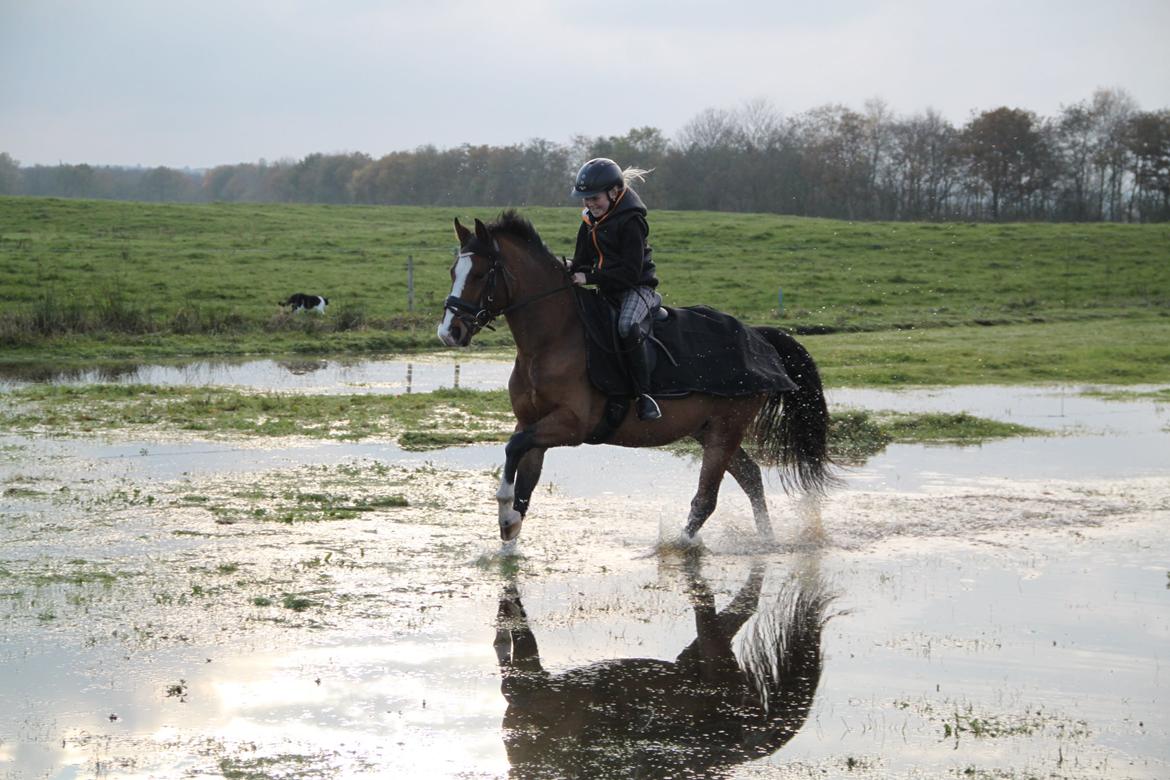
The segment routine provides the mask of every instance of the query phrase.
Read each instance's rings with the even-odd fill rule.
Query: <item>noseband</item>
[[[547,296],[573,288],[571,283],[550,289],[519,302],[496,309],[496,284],[501,274],[505,276],[509,273],[504,269],[502,257],[495,246],[489,245],[477,238],[473,238],[461,248],[460,256],[480,255],[487,258],[490,263],[478,302],[472,303],[454,295],[448,296],[444,304],[444,309],[452,314],[454,318],[470,329],[470,335],[473,336],[484,328],[494,330],[491,322],[498,317],[520,308]],[[504,287],[507,298],[511,300],[511,294],[505,277]]]

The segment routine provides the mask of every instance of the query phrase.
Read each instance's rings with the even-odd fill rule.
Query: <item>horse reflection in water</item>
[[[724,610],[716,612],[714,595],[694,563],[686,570],[698,637],[671,662],[645,658],[609,660],[551,675],[542,668],[537,645],[515,586],[509,583],[500,599],[495,645],[502,676],[502,691],[508,704],[504,720],[504,740],[514,778],[624,777],[711,777],[731,766],[770,755],[790,740],[806,722],[821,675],[821,636],[831,598],[817,577],[790,579],[769,606],[760,609],[764,567],[753,567],[745,585]],[[754,615],[756,619],[744,630],[739,661],[732,650],[734,637]]]

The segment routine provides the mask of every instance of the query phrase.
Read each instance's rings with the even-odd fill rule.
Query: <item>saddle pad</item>
[[[695,392],[725,397],[740,397],[764,392],[789,391],[798,389],[785,371],[778,352],[756,331],[729,315],[704,306],[665,309],[668,317],[654,321],[652,335],[654,362],[651,379],[652,395],[660,398],[683,397]],[[576,289],[576,294],[586,331],[588,372],[591,383],[606,395],[629,396],[633,394],[616,336],[616,312],[600,295],[588,290]]]

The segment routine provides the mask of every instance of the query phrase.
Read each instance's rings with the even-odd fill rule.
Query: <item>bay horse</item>
[[[655,658],[614,658],[554,673],[545,669],[515,583],[507,582],[499,600],[494,643],[507,707],[503,719],[503,736],[512,777],[722,777],[729,767],[771,755],[792,739],[806,723],[822,676],[822,635],[834,597],[816,573],[794,573],[774,596],[760,597],[765,567],[753,564],[746,583],[724,609],[717,611],[713,591],[694,565],[686,567],[687,593],[693,610],[696,638],[672,661]]]
[[[603,419],[607,397],[591,385],[587,372],[587,328],[579,313],[566,263],[553,255],[527,220],[509,209],[489,226],[476,218],[474,232],[454,220],[460,250],[450,270],[452,285],[437,332],[443,345],[466,347],[477,333],[501,315],[505,318],[518,351],[507,387],[517,425],[505,448],[505,462],[497,495],[500,536],[506,542],[518,537],[548,448],[582,445]],[[769,465],[781,466],[785,487],[820,492],[831,480],[827,447],[829,417],[819,373],[810,355],[793,337],[772,327],[755,327],[756,331],[775,349],[797,390],[763,392],[743,397],[722,397],[699,393],[676,399],[661,399],[662,419],[644,423],[628,413],[605,443],[628,447],[655,447],[692,436],[703,447],[698,485],[684,530],[692,540],[714,510],[724,473],[730,473],[749,497],[757,530],[767,541],[773,538],[760,467],[741,444],[753,427],[756,452]]]

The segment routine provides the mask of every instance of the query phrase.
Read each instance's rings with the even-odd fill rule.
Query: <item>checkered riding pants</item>
[[[624,293],[621,303],[617,326],[619,335],[624,339],[631,331],[650,316],[662,303],[661,296],[651,287],[635,287],[629,289]]]

